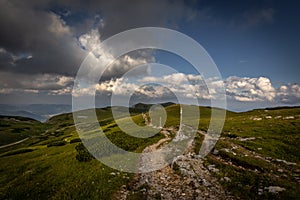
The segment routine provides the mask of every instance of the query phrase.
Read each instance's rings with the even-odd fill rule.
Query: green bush
[[[81,142],[81,139],[79,138],[73,138],[75,139],[71,139],[70,142],[70,143],[74,143]]]
[[[75,148],[77,152],[76,157],[76,159],[80,162],[86,162],[91,160],[94,159],[94,158],[85,147],[83,144],[84,143],[81,143],[77,144]]]
[[[47,145],[47,147],[58,146],[63,146],[67,143],[64,141],[57,141],[53,142]]]

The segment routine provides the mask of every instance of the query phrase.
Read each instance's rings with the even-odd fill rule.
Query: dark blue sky
[[[129,29],[148,26],[170,28],[186,34],[198,42],[206,49],[217,65],[227,88],[228,100],[239,101],[239,108],[248,103],[252,105],[261,106],[291,105],[300,104],[300,60],[300,22],[299,1],[253,0],[232,0],[228,1],[194,0],[190,1],[178,0],[156,0],[148,1],[134,0],[130,1],[122,0],[75,1],[53,0],[38,1],[34,0],[24,1],[12,0],[0,2],[0,85],[0,103],[62,103],[71,104],[71,94],[73,82],[80,65],[92,47],[111,36]],[[113,70],[107,73],[103,81],[111,79],[117,79],[130,68],[133,63],[153,62],[153,61],[168,65],[186,74],[194,73],[190,65],[175,55],[160,51],[146,51],[133,53],[120,59],[120,65]]]
[[[178,30],[188,35],[199,42],[205,48],[215,61],[223,77],[233,76],[250,77],[265,76],[269,77],[276,86],[282,83],[299,83],[300,66],[300,62],[299,58],[300,54],[300,27],[299,23],[300,15],[299,9],[300,5],[297,1],[287,1],[284,3],[281,1],[201,1],[194,5],[201,10],[205,6],[210,14],[202,19],[194,19],[188,22],[182,20],[179,24]],[[170,57],[168,62],[172,62]],[[265,12],[269,12],[270,16]]]

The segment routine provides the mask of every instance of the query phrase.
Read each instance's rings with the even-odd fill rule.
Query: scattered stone
[[[144,188],[139,191],[141,192],[146,192],[147,190],[148,189]]]
[[[211,183],[209,182],[205,179],[203,179],[203,185],[207,187],[211,186]]]
[[[262,150],[262,148],[257,148],[258,150]]]
[[[215,166],[216,165],[208,165],[208,169],[211,171]]]
[[[169,132],[164,130],[160,132],[163,134],[168,135],[169,135]]]
[[[256,138],[255,137],[251,137],[245,138],[238,137],[237,140],[242,141],[255,140]]]
[[[219,151],[220,150],[214,149],[212,153],[214,155],[219,155]]]
[[[112,172],[109,174],[115,176],[117,174],[113,172]]]
[[[230,152],[230,150],[226,148],[223,149],[223,150],[228,153]]]
[[[268,186],[270,187],[266,187],[263,189],[268,190],[269,193],[276,193],[281,192],[287,189],[277,186]]]
[[[289,116],[282,118],[285,120],[292,119],[296,118],[293,116]]]
[[[272,116],[267,116],[264,118],[268,119],[272,119]]]
[[[297,164],[293,162],[289,162],[285,160],[279,159],[275,159],[275,161],[285,163],[283,164],[290,165],[297,165]]]
[[[215,168],[215,165],[208,165],[209,172],[210,171],[211,171],[215,173],[218,173],[219,171],[219,169]]]
[[[157,198],[168,199],[232,199],[231,195],[227,194],[217,178],[212,175],[211,172],[217,173],[220,171],[214,166],[216,165],[204,166],[205,158],[203,158],[199,155],[195,155],[193,152],[195,143],[190,142],[184,154],[174,158],[171,164],[161,169],[152,172],[136,174],[136,178],[130,187],[126,187],[122,192],[119,191],[117,199],[126,199],[132,192],[130,191],[139,191],[143,193],[147,199],[155,199]],[[164,148],[158,142],[144,149],[144,152],[149,152],[154,151],[158,148]],[[159,154],[155,157],[150,158],[154,161],[148,163],[151,165],[155,165],[156,161],[163,160],[165,154]],[[141,189],[144,184],[148,185],[145,189]],[[166,139],[171,136],[165,134]],[[220,153],[216,149],[215,154]]]
[[[252,118],[254,121],[259,121],[263,119],[261,118],[256,117]]]
[[[227,182],[231,182],[231,179],[228,177],[224,177],[224,180]]]
[[[293,116],[288,116],[286,117],[282,118],[284,119],[295,119],[295,117]]]

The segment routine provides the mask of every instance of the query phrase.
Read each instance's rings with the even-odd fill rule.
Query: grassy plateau
[[[55,116],[43,123],[28,118],[0,116],[0,199],[112,199],[115,193],[123,186],[127,187],[134,178],[134,174],[117,171],[106,166],[93,157],[84,147],[74,125],[72,112]],[[288,108],[261,109],[238,113],[227,111],[226,119],[222,133],[213,151],[204,158],[206,166],[213,165],[220,170],[212,175],[219,179],[223,187],[227,190],[237,199],[300,199],[300,107]],[[112,142],[124,150],[135,152],[140,152],[146,147],[162,139],[164,135],[160,133],[148,138],[136,138],[125,133],[118,127],[112,115],[111,108],[96,109],[99,123],[103,131]],[[170,127],[179,128],[180,110],[179,104],[166,104],[167,119],[164,127]],[[207,131],[211,115],[211,107],[195,107],[200,110],[199,130]],[[130,109],[131,118],[137,125],[146,126],[142,113],[146,113],[149,107]],[[269,186],[281,187],[282,191],[273,193],[268,191]],[[203,137],[196,135],[195,142],[199,149]],[[12,145],[8,145],[21,140],[25,141]],[[92,131],[97,132],[97,127]]]

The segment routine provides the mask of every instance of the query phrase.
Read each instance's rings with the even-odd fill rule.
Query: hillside
[[[0,199],[109,199],[113,198],[122,199],[162,199],[175,195],[178,199],[203,198],[209,199],[213,198],[220,199],[225,196],[234,199],[298,199],[300,188],[300,149],[299,145],[300,115],[300,108],[261,109],[241,113],[227,112],[226,120],[222,134],[214,149],[206,158],[202,159],[196,156],[207,130],[210,119],[211,109],[207,107],[200,107],[199,131],[191,145],[180,160],[176,160],[172,165],[157,171],[140,175],[122,172],[112,169],[102,164],[91,156],[82,145],[74,126],[72,113],[54,116],[44,123],[27,118],[13,117],[0,117],[2,143],[6,144],[26,138],[28,139],[20,143],[0,149]],[[175,136],[179,126],[180,109],[178,105],[171,104],[166,107],[168,116],[164,129],[157,134],[147,139],[132,137],[121,131],[112,117],[111,108],[96,109],[99,123],[107,136],[113,143],[128,151],[136,152],[149,151],[162,148]],[[145,126],[145,121],[140,109],[131,108],[131,117],[135,123]]]
[[[16,142],[23,139],[37,135],[44,131],[45,125],[40,122],[30,118],[21,117],[17,116],[1,116],[0,114],[0,146],[6,145],[10,143]]]

